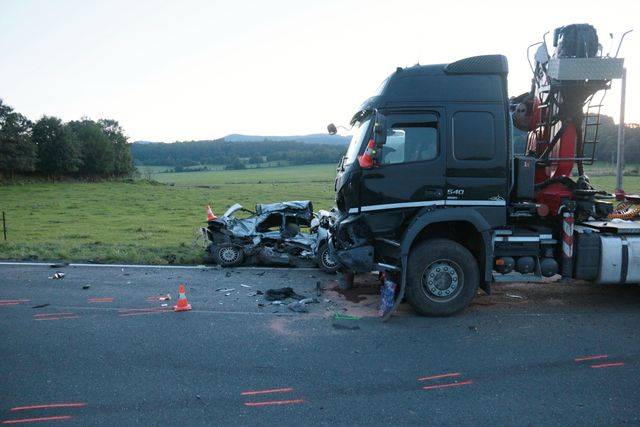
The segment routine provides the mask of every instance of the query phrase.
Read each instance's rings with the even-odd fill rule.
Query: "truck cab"
[[[450,314],[465,306],[475,294],[478,284],[488,284],[491,280],[492,257],[492,230],[506,225],[510,174],[510,120],[506,78],[508,70],[507,59],[499,54],[469,58],[448,64],[399,68],[383,82],[378,93],[363,103],[350,122],[355,132],[346,154],[339,165],[335,185],[339,216],[332,233],[331,249],[347,275],[375,270],[407,272],[407,298],[421,313],[435,315]],[[443,251],[453,254],[453,258],[429,256]]]

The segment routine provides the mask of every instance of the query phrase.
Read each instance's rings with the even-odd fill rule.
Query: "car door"
[[[444,175],[445,165],[445,149],[442,143],[444,132],[443,110],[431,109],[425,111],[408,113],[386,113],[387,138],[384,145],[378,152],[379,165],[372,169],[364,170],[360,192],[360,212],[376,212],[435,205],[443,202],[445,181]]]

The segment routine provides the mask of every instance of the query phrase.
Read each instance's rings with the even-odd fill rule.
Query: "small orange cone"
[[[213,212],[210,205],[206,205],[207,221],[212,221],[217,219],[217,217]]]
[[[180,284],[179,287],[179,297],[177,303],[178,304],[174,306],[174,311],[178,312],[183,311],[188,311],[192,309],[191,305],[189,304],[185,294],[185,288],[184,284]]]

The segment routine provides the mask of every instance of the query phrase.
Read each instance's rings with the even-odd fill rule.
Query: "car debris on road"
[[[66,275],[65,273],[61,272],[57,272],[47,278],[52,279],[61,279],[65,277]]]
[[[290,287],[282,287],[284,288],[272,289],[268,289],[265,293],[265,300],[269,301],[273,301],[282,300],[289,298],[300,300],[304,299],[304,297],[298,294]]]
[[[328,249],[329,229],[335,218],[331,212],[325,211],[313,212],[312,201],[287,201],[270,204],[257,204],[253,212],[238,204],[234,204],[220,217],[215,216],[207,206],[208,226],[201,229],[205,241],[210,242],[206,249],[212,256],[215,262],[224,267],[238,266],[244,264],[305,267],[318,266],[326,272],[334,273],[338,266],[331,256]],[[235,214],[242,212],[249,215],[244,218],[235,217]],[[301,230],[308,227],[308,233]]]

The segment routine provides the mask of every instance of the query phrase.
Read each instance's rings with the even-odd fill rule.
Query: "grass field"
[[[0,185],[0,210],[7,212],[8,240],[4,243],[0,234],[0,259],[47,260],[58,259],[82,261],[143,263],[201,263],[203,250],[193,242],[197,229],[205,224],[204,204],[211,203],[216,213],[221,214],[231,205],[237,202],[251,208],[258,202],[262,203],[286,200],[312,200],[317,208],[330,208],[333,204],[333,180],[336,165],[312,165],[257,170],[183,173],[161,173],[153,176],[165,182],[155,184],[147,182],[55,183]]]
[[[335,174],[335,165],[311,165],[253,170],[176,173],[155,173],[153,178],[161,183],[138,182],[58,183],[13,184],[0,186],[0,210],[7,212],[8,242],[0,241],[0,259],[43,260],[61,259],[79,261],[145,263],[201,263],[203,253],[201,247],[193,244],[196,230],[205,224],[204,205],[210,202],[218,215],[235,202],[251,207],[256,204],[286,200],[312,200],[316,209],[332,207],[334,202],[333,181]],[[591,181],[596,187],[612,191],[615,184],[614,176],[594,176]],[[625,189],[631,193],[640,193],[640,176],[625,177]]]

